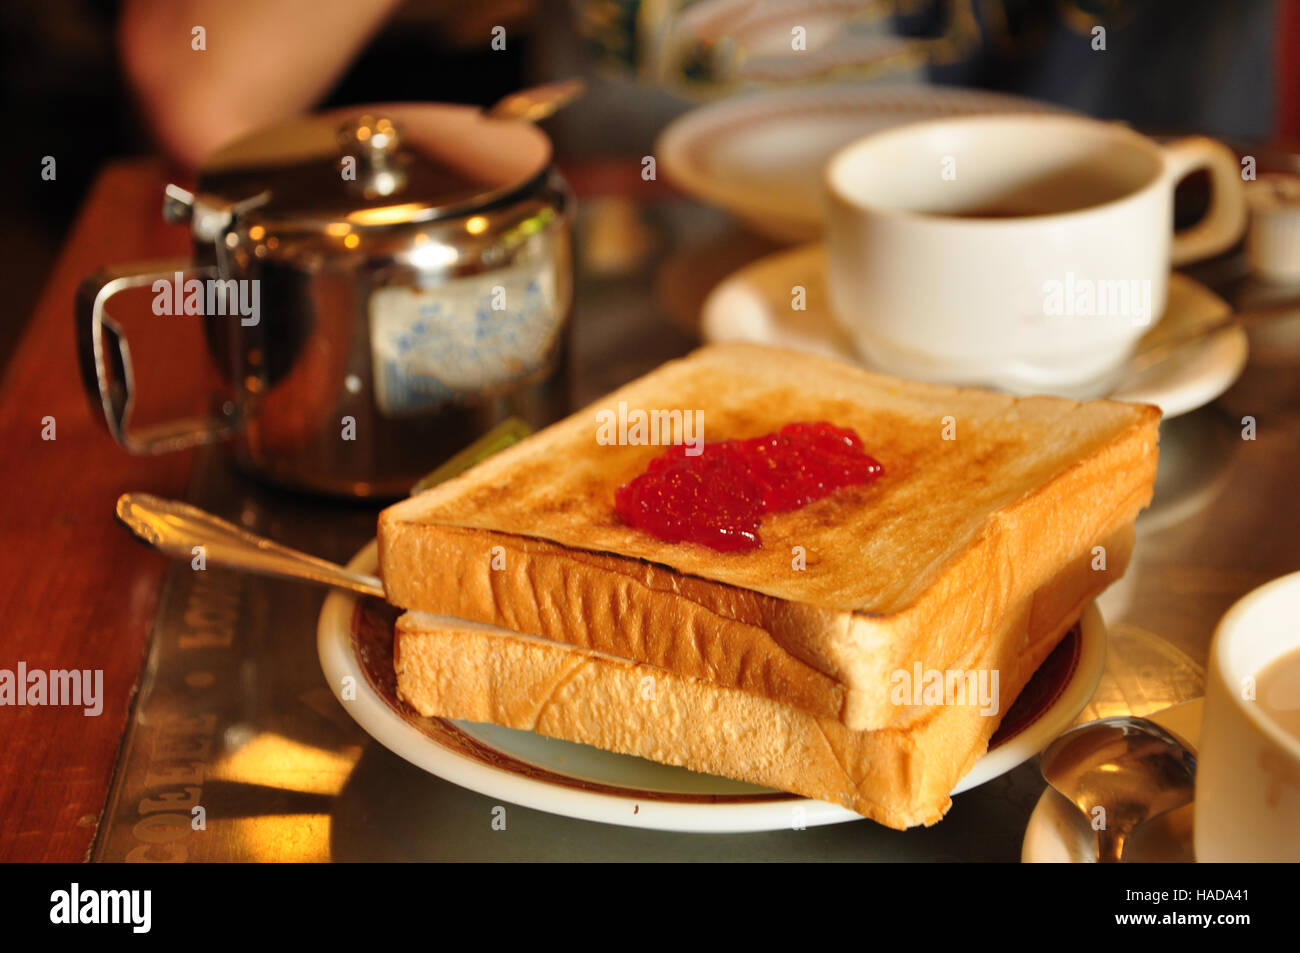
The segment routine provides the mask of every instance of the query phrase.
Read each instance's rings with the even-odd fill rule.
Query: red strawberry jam
[[[761,545],[758,528],[764,513],[792,511],[845,487],[870,484],[882,474],[882,466],[865,452],[856,432],[824,422],[788,424],[778,432],[744,440],[731,440],[705,444],[700,455],[689,456],[684,445],[674,445],[650,462],[646,471],[615,491],[615,510],[623,521],[668,542],[695,542],[720,551],[748,550]]]

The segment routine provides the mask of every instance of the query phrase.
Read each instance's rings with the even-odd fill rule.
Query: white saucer
[[[825,249],[821,242],[773,253],[740,269],[716,286],[703,304],[700,327],[705,341],[743,340],[775,345],[861,363],[853,344],[831,314],[825,282]],[[1223,394],[1242,373],[1248,354],[1248,340],[1243,328],[1232,327],[1188,345],[1106,395],[1114,399],[1150,403],[1160,407],[1165,417],[1174,417],[1203,406]],[[1200,283],[1176,272],[1170,275],[1167,310],[1142,341],[1149,344],[1170,335],[1182,335],[1198,325],[1219,319],[1231,309],[1228,304]],[[804,287],[806,310],[792,309],[792,288]]]
[[[1083,814],[1062,795],[1047,787],[1029,819],[1022,848],[1022,863],[1096,863],[1095,836]],[[1187,804],[1139,828],[1126,845],[1125,862],[1193,862],[1192,831],[1193,804]],[[1146,716],[1169,731],[1193,751],[1198,744],[1204,699],[1195,699]]]
[[[378,600],[336,590],[326,598],[318,623],[318,653],[326,680],[350,716],[374,739],[409,762],[448,781],[499,800],[574,818],[641,828],[708,833],[790,830],[794,820],[808,827],[862,820],[861,816],[842,807],[760,787],[494,725],[421,717],[396,698],[391,655],[391,625],[397,611]],[[1091,604],[1082,615],[1079,636],[1064,643],[1022,692],[1023,704],[1008,710],[1002,730],[1008,735],[984,755],[953,790],[960,793],[1008,772],[1035,755],[1074,721],[1096,689],[1105,661],[1107,634],[1100,612]],[[348,565],[353,570],[372,574],[377,568],[377,546],[372,541]],[[382,621],[387,612],[387,646]]]
[[[784,243],[814,240],[824,232],[822,169],[832,154],[844,145],[870,133],[909,122],[951,116],[1004,113],[1066,112],[1062,107],[1025,98],[955,87],[889,84],[841,84],[737,96],[694,109],[670,123],[656,141],[655,154],[668,180],[697,199],[730,210],[765,236]]]

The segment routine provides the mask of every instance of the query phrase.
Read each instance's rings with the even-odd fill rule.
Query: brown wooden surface
[[[0,651],[0,669],[89,669],[103,669],[103,712],[87,718],[80,708],[0,707],[0,861],[80,861],[86,858],[104,805],[153,620],[166,560],[138,543],[114,520],[113,507],[118,494],[132,490],[177,497],[184,492],[193,459],[190,453],[135,459],[117,447],[90,411],[79,381],[74,340],[73,302],[77,286],[84,276],[106,265],[188,255],[187,230],[163,224],[160,215],[164,170],[159,162],[134,160],[108,166],[91,189],[0,387]],[[128,329],[144,419],[187,403],[175,398],[196,388],[197,328],[179,323],[147,325]],[[662,199],[673,194],[660,183],[641,181],[639,164],[630,160],[599,160],[563,165],[576,193],[585,197],[629,192]],[[56,418],[56,440],[41,440],[43,417]],[[133,314],[129,297],[119,313]]]
[[[0,668],[15,671],[21,660],[31,669],[103,669],[103,712],[89,718],[78,708],[0,707],[0,859],[80,861],[86,857],[107,792],[155,608],[165,559],[133,541],[112,516],[114,501],[122,491],[141,490],[176,496],[183,491],[192,460],[189,452],[148,459],[127,456],[91,416],[79,382],[74,343],[73,298],[81,277],[104,265],[187,253],[186,230],[164,226],[159,216],[162,182],[160,167],[143,161],[110,166],[98,178],[55,266],[24,337],[0,386],[0,655]],[[42,441],[42,417],[56,418],[56,440]],[[172,364],[177,388],[186,384],[184,363]]]

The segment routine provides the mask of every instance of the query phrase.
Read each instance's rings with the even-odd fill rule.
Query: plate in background
[[[656,141],[655,154],[668,180],[701,201],[727,209],[766,236],[787,244],[820,238],[824,223],[822,170],[829,157],[842,146],[872,132],[915,121],[954,116],[1014,113],[1063,113],[1065,108],[1025,98],[964,88],[890,84],[854,84],[765,92],[734,97],[694,109],[670,123]]]

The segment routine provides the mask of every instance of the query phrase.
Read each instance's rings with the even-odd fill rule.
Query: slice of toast
[[[998,671],[996,712],[975,697],[952,696],[959,704],[930,706],[911,727],[854,732],[835,719],[822,718],[754,694],[672,674],[656,668],[477,623],[408,611],[397,620],[394,651],[398,694],[422,715],[493,723],[771,787],[844,806],[897,830],[938,821],[950,806],[950,791],[983,754],[1004,713],[1046,655],[1050,639],[1037,638],[1027,653],[1007,644],[978,660],[982,671]]]
[[[1013,643],[1027,652],[1034,637],[1052,640],[1124,568],[1135,515],[1149,502],[1155,478],[1159,411],[1146,405],[1040,397],[1018,399],[991,392],[910,382],[870,373],[843,362],[737,342],[705,347],[648,375],[495,456],[462,476],[384,510],[379,521],[381,573],[389,600],[401,607],[492,623],[760,695],[862,731],[885,726],[906,714],[889,702],[889,675],[919,662],[925,669],[965,668],[993,646]],[[884,474],[869,486],[842,489],[801,509],[764,517],[760,549],[725,554],[693,543],[668,543],[619,521],[613,506],[614,489],[641,473],[663,447],[606,445],[599,441],[602,413],[622,404],[628,409],[701,411],[707,441],[763,435],[793,421],[824,420],[856,431]]]

